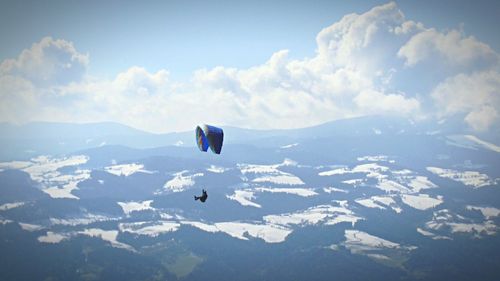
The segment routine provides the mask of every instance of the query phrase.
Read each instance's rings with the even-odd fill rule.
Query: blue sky
[[[4,81],[0,93],[5,108],[0,109],[0,121],[19,122],[64,120],[78,122],[115,121],[152,131],[169,131],[186,129],[203,117],[204,107],[208,104],[222,112],[208,121],[248,127],[301,127],[347,117],[381,113],[404,115],[415,119],[430,118],[462,118],[467,126],[484,131],[496,126],[498,117],[495,106],[498,101],[498,56],[500,41],[496,28],[499,24],[500,5],[495,1],[399,1],[384,8],[391,12],[389,24],[384,23],[384,12],[369,13],[373,8],[386,6],[386,1],[78,1],[2,1],[0,5],[0,35],[4,43],[0,45],[0,59]],[[395,27],[408,21],[422,24],[419,28],[386,40],[392,53],[385,53],[380,44],[386,34],[382,34],[376,46],[352,45],[356,52],[335,49],[337,53],[319,56],[317,36],[323,29],[338,23],[349,28],[367,21],[374,21],[373,26]],[[451,51],[457,59],[450,57],[444,59],[436,76],[429,60],[431,54],[420,46],[398,53],[414,36],[418,36],[411,42],[417,45],[422,38],[435,42],[434,55],[442,59],[448,45],[464,46]],[[461,102],[449,102],[449,89],[481,82],[485,92],[474,107],[469,106],[467,93],[460,93]],[[348,34],[340,30],[332,31],[343,48],[363,32],[370,35],[369,24],[364,24],[366,30]],[[353,13],[367,16],[358,18],[358,23],[342,21],[343,17]],[[373,99],[387,101],[373,111],[365,107]],[[68,58],[72,61],[70,71],[56,69]],[[25,103],[23,110],[9,111],[10,105]],[[426,82],[407,81],[420,73]],[[362,52],[351,61],[337,62],[357,53]],[[176,108],[153,106],[176,103]],[[23,50],[31,50],[31,55],[21,58]],[[383,57],[384,61],[373,62],[373,56]],[[279,73],[279,64],[290,73]],[[290,117],[295,115],[302,116],[291,122]],[[33,46],[40,43],[38,54]],[[278,62],[273,67],[271,56]],[[169,119],[162,123],[151,120]],[[53,46],[55,53],[48,52]]]

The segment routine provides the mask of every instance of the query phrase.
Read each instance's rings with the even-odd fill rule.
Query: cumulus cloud
[[[395,3],[393,2],[387,4],[375,7],[369,11],[361,15],[355,14],[350,14],[345,16],[338,22],[324,29],[318,34],[316,39],[318,47],[318,59],[327,64],[332,64],[338,66],[349,66],[353,68],[369,71],[376,71],[385,66],[384,60],[394,57],[394,54],[400,44],[415,30],[419,30],[419,25],[409,21],[406,21],[404,16]]]
[[[21,53],[18,58],[4,61],[0,66],[0,119],[9,121],[58,120],[86,122],[93,121],[115,121],[156,132],[186,130],[201,122],[257,128],[290,128],[308,126],[342,118],[374,114],[398,115],[415,118],[423,115],[434,116],[450,116],[459,115],[474,129],[485,130],[498,121],[498,54],[485,44],[456,30],[441,32],[407,19],[394,2],[372,8],[364,14],[350,14],[318,33],[316,54],[312,58],[290,59],[288,50],[276,51],[266,62],[244,69],[220,66],[210,69],[196,70],[188,84],[172,81],[167,70],[152,72],[140,67],[132,67],[120,73],[113,79],[90,78],[86,73],[89,56],[79,53],[71,42],[46,38]],[[433,61],[430,67],[444,69],[443,77],[436,81],[419,79],[418,84],[425,84],[429,90],[422,92],[420,88],[409,86],[415,78],[424,76],[428,69],[427,61]],[[430,110],[422,104],[435,104]]]
[[[488,105],[485,105],[478,109],[470,112],[466,115],[465,120],[472,128],[478,131],[484,131],[488,129],[494,122],[498,120],[498,114],[497,110],[493,107]]]
[[[146,97],[162,91],[168,83],[169,72],[165,70],[161,70],[155,73],[149,73],[146,69],[139,67],[132,67],[126,71],[119,74],[113,82],[113,86],[119,91],[125,94],[136,95],[143,97]]]
[[[26,120],[29,116],[29,111],[21,110],[16,110],[20,107],[35,109],[37,106],[36,98],[34,94],[35,90],[34,86],[28,81],[19,77],[9,75],[7,76],[0,76],[0,120],[14,122],[22,120]]]
[[[45,37],[39,42],[32,45],[31,48],[25,50],[15,59],[8,59],[0,64],[0,75],[4,76],[11,75],[21,77],[26,79],[38,86],[49,86],[65,84],[75,81],[79,81],[85,73],[89,60],[89,56],[77,52],[72,43],[65,40],[55,40],[50,37]]]
[[[449,78],[437,85],[431,94],[432,98],[437,102],[439,113],[443,116],[452,116],[456,114],[460,114],[465,115],[465,121],[473,128],[480,131],[486,130],[498,120],[498,113],[497,109],[500,108],[500,73],[497,71],[486,71],[482,72],[477,72],[470,75],[464,74],[460,74]]]
[[[358,107],[364,110],[365,112],[373,114],[385,113],[394,114],[400,114],[404,116],[409,116],[415,112],[419,109],[419,103],[417,99],[413,98],[407,98],[403,95],[399,94],[384,94],[380,92],[372,91],[364,91],[357,95],[354,100]]]
[[[0,117],[1,121],[22,122],[47,119],[58,120],[70,120],[65,118],[71,116],[70,112],[74,110],[79,101],[78,93],[82,91],[81,87],[76,88],[73,84],[83,82],[89,60],[89,56],[78,52],[70,41],[45,37],[39,42],[35,43],[28,49],[23,50],[17,58],[4,60],[0,65]]]
[[[441,59],[454,66],[467,66],[473,64],[498,64],[498,55],[487,45],[478,41],[473,36],[467,37],[461,32],[457,30],[452,30],[444,34],[432,28],[423,31],[412,37],[406,44],[402,46],[397,55],[403,57],[407,66],[412,66],[421,61],[430,59],[432,60]]]

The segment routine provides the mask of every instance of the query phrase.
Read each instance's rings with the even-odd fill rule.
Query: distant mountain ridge
[[[147,148],[174,145],[177,140],[177,133],[163,134],[155,134],[139,130],[122,124],[109,122],[80,124],[64,123],[35,122],[22,125],[15,125],[4,123],[0,123],[0,144],[2,148],[0,152],[0,159],[4,160],[23,159],[29,159],[35,155],[46,154],[58,155],[59,154],[65,154],[79,150],[94,148],[107,145],[119,145],[137,148]]]
[[[110,122],[78,124],[64,123],[35,122],[22,125],[14,125],[6,123],[0,123],[0,160],[4,161],[24,159],[28,159],[41,154],[57,155],[109,145],[116,145],[139,149],[172,146],[195,146],[193,131],[158,134],[147,132],[117,123]],[[338,137],[365,137],[381,135],[386,136],[423,135],[427,134],[440,135],[453,135],[468,134],[452,124],[440,124],[429,121],[414,122],[408,119],[398,117],[376,116],[368,116],[337,120],[306,128],[289,129],[254,130],[228,126],[222,126],[225,133],[225,144],[242,144],[260,147],[271,147],[292,145],[303,140]],[[490,137],[485,139],[496,139],[493,132]]]
[[[108,133],[112,135],[135,136],[143,136],[151,134],[122,124],[111,122],[89,123],[74,123],[52,122],[33,122],[21,125],[16,125],[8,123],[0,123],[0,130],[2,133],[2,138],[24,138],[28,139],[33,138],[55,138],[68,137],[70,136],[76,138],[91,138],[100,137]]]

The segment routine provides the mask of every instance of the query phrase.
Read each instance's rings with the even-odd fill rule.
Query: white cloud
[[[449,64],[462,66],[471,64],[484,63],[497,63],[498,55],[487,45],[479,41],[473,37],[467,37],[459,31],[454,30],[444,33],[440,32],[432,28],[423,31],[413,36],[398,52],[398,56],[403,57],[407,66],[413,66],[419,62],[425,60],[443,59]]]
[[[89,60],[89,56],[79,53],[74,47],[72,43],[61,39],[55,40],[50,37],[45,37],[39,42],[33,44],[30,49],[26,49],[19,55],[17,59],[7,59],[0,64],[0,76],[6,76],[11,75],[25,78],[38,86],[67,84],[74,81],[79,81],[85,73]]]
[[[466,123],[467,123],[474,129],[478,131],[485,131],[498,119],[498,115],[497,111],[494,107],[487,105],[489,106],[484,106],[476,110],[469,112],[465,118]]]
[[[392,2],[387,4],[375,7],[369,11],[361,15],[355,14],[350,14],[345,16],[338,22],[322,30],[318,35],[316,39],[318,46],[318,53],[321,58],[327,57],[326,62],[330,62],[338,66],[348,66],[351,68],[362,69],[366,71],[377,71],[380,67],[381,60],[394,55],[401,41],[416,25],[406,21],[404,16],[395,3]]]
[[[376,114],[381,112],[390,113],[394,114],[395,113],[403,115],[409,115],[418,111],[420,104],[418,100],[414,98],[407,98],[401,94],[385,94],[377,91],[371,90],[366,90],[368,91],[363,91],[353,99],[355,103],[360,109],[369,114]]]
[[[86,73],[89,57],[77,51],[71,42],[47,37],[25,50],[15,59],[5,60],[0,66],[0,121],[22,122],[35,120],[52,121],[62,120],[82,122],[113,121],[156,132],[175,131],[190,129],[203,120],[208,123],[258,128],[284,128],[303,127],[341,118],[375,114],[382,115],[387,114],[419,117],[425,113],[422,104],[429,101],[429,92],[422,93],[406,84],[405,80],[427,72],[415,66],[429,60],[456,76],[431,82],[422,81],[427,89],[433,89],[432,97],[444,115],[463,114],[467,124],[478,130],[487,129],[498,120],[498,73],[491,70],[498,65],[498,55],[487,45],[454,29],[444,33],[407,19],[394,2],[372,8],[364,14],[350,14],[319,32],[316,38],[317,47],[316,54],[312,58],[290,59],[288,50],[281,50],[271,55],[268,61],[245,69],[222,67],[196,70],[188,83],[172,81],[167,70],[161,69],[154,72],[135,66],[123,71],[110,80],[89,77]],[[479,74],[470,74],[472,69]]]
[[[23,78],[10,75],[2,75],[0,71],[0,120],[11,122],[17,122],[27,120],[31,117],[31,113],[39,107],[39,104],[35,95],[35,88],[33,84],[27,80]]]
[[[500,153],[500,147],[492,143],[487,142],[476,137],[477,136],[470,135],[466,135],[462,137],[466,139],[466,140],[486,149]]]
[[[440,108],[441,115],[447,116],[457,114],[465,114],[465,121],[473,128],[477,130],[485,130],[498,121],[499,116],[497,108],[500,108],[500,73],[496,71],[485,71],[483,72],[477,72],[470,75],[460,74],[447,79],[435,87],[431,94],[432,97]]]
[[[146,69],[139,67],[135,66],[130,68],[125,72],[119,74],[113,82],[113,86],[114,86],[119,90],[124,93],[132,94],[136,94],[144,97],[150,94],[154,94],[163,87],[167,85],[168,81],[169,73],[165,70],[160,70],[155,73],[149,73]]]

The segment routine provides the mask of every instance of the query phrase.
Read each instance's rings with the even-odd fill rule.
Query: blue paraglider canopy
[[[196,139],[198,147],[201,151],[205,152],[208,150],[208,146],[215,154],[220,154],[222,148],[224,135],[222,129],[214,126],[208,125],[202,125],[196,127]]]

